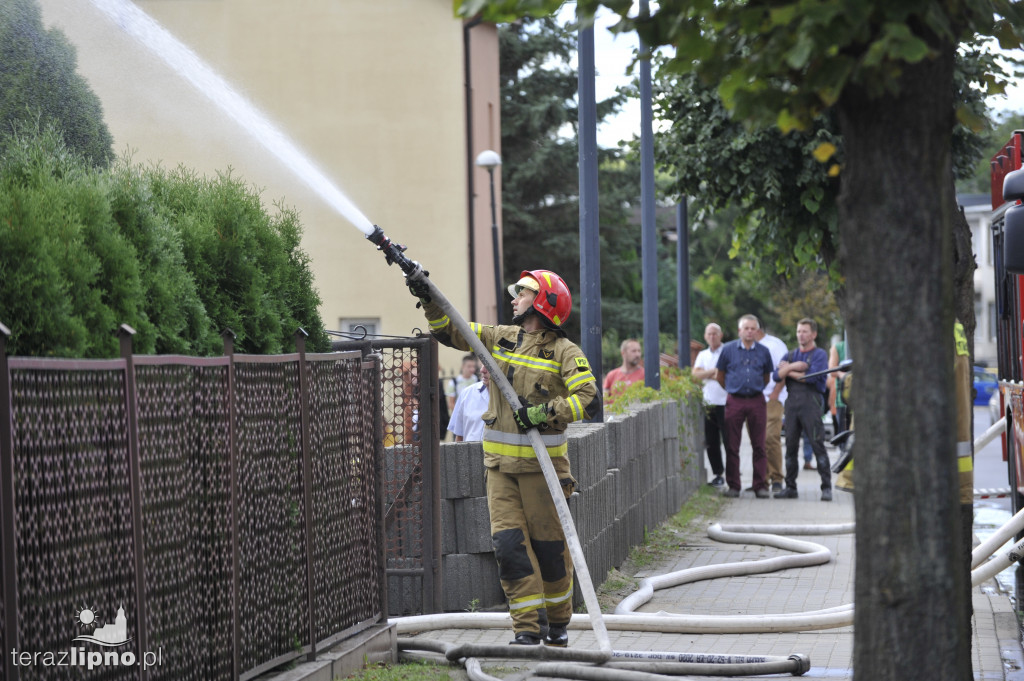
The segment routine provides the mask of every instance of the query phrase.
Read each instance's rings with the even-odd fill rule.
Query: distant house
[[[222,0],[215,2],[167,2],[163,0],[114,0],[103,4],[128,14],[141,9],[266,117],[367,217],[425,267],[452,303],[469,318],[487,324],[497,320],[492,251],[489,174],[473,162],[481,150],[500,151],[500,96],[497,26],[455,18],[450,0],[397,0],[385,2]],[[77,51],[78,69],[99,97],[118,153],[130,152],[135,163],[190,168],[211,177],[228,172],[261,189],[268,209],[276,202],[298,209],[304,229],[303,243],[322,299],[321,315],[328,329],[347,330],[361,324],[371,333],[405,335],[427,326],[421,312],[415,309],[397,268],[389,268],[353,225],[247,131],[142,44],[161,44],[152,38],[136,40],[89,1],[40,0],[44,23],[65,33]],[[456,368],[462,354],[442,348],[441,366]],[[495,191],[500,212],[501,168],[495,171]]]

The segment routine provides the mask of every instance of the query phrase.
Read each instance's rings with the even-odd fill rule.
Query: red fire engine
[[[991,221],[997,314],[997,346],[1001,409],[1006,418],[1006,430],[1002,437],[1004,458],[1007,462],[1013,513],[1017,513],[1024,505],[1024,402],[1024,357],[1022,353],[1022,323],[1024,319],[1024,216],[1024,173],[1021,169],[1024,149],[1024,131],[1018,130],[1013,133],[1009,141],[992,157],[991,194],[993,213]]]

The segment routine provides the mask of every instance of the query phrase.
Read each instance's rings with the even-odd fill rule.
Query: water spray
[[[452,324],[467,342],[480,360],[489,370],[492,380],[513,410],[525,406],[517,395],[490,353],[457,310],[430,279],[420,264],[405,257],[406,247],[396,244],[386,236],[379,226],[375,225],[366,237],[382,251],[389,265],[396,264],[403,271],[407,280],[422,283],[427,287],[431,298],[447,316]],[[535,452],[558,515],[575,568],[578,581],[600,650],[610,659],[611,646],[597,597],[577,534],[555,470],[539,431],[534,427],[526,433]]]

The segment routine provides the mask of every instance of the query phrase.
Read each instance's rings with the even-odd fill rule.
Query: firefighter
[[[526,431],[535,427],[539,429],[566,499],[572,494],[575,484],[567,454],[566,428],[570,423],[597,415],[602,394],[582,349],[567,339],[562,327],[571,312],[571,294],[561,277],[547,270],[523,271],[518,282],[508,287],[514,312],[513,325],[494,326],[469,323],[525,405],[513,409],[492,380],[484,422],[483,449],[492,539],[501,582],[513,621],[514,637],[510,644],[564,646],[568,644],[567,628],[572,613],[573,565],[557,512]],[[471,348],[440,308],[430,300],[425,284],[410,281],[410,290],[421,302],[433,336],[442,344],[462,350]]]
[[[973,401],[972,397],[973,379],[967,339],[963,325],[959,320],[955,320],[954,327],[955,348],[954,365],[955,397],[957,417],[957,461],[962,539],[960,554],[966,572],[963,596],[966,602],[966,625],[970,631],[972,611],[970,570],[972,561],[974,476],[973,471]]]

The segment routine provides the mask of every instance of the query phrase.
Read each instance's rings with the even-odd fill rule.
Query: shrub
[[[98,170],[67,146],[58,130],[51,124],[41,131],[20,127],[9,137],[0,161],[0,320],[13,331],[7,350],[12,354],[110,358],[119,352],[114,330],[123,322],[137,330],[132,344],[136,353],[219,354],[221,329],[229,327],[237,334],[236,347],[242,353],[279,353],[294,348],[294,333],[299,326],[307,330],[310,351],[325,351],[331,347],[317,309],[321,301],[313,286],[308,257],[300,248],[301,229],[296,212],[278,205],[277,215],[269,215],[260,202],[258,193],[229,175],[205,180],[186,170],[141,169],[122,159],[109,171]]]
[[[661,367],[661,387],[659,391],[649,387],[642,382],[633,383],[627,387],[617,389],[613,388],[605,402],[605,409],[610,413],[626,413],[632,405],[670,399],[681,405],[688,405],[696,403],[703,403],[702,383],[693,378],[690,366],[682,369],[671,367]]]

